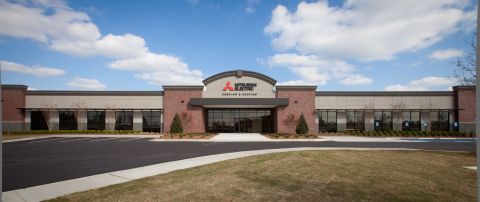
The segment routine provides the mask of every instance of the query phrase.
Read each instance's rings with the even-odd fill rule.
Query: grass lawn
[[[125,183],[88,191],[76,193],[55,199],[52,201],[476,201],[476,172],[462,167],[475,165],[475,155],[467,153],[412,151],[303,151],[299,152],[280,153],[249,157],[221,162],[194,168],[182,170]]]

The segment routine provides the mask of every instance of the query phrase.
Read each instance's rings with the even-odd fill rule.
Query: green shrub
[[[170,133],[183,133],[183,128],[181,124],[181,121],[178,114],[175,114],[175,115],[170,127]]]
[[[305,119],[303,114],[301,114],[300,117],[299,122],[296,128],[296,134],[304,134],[308,133],[309,130],[308,125]]]

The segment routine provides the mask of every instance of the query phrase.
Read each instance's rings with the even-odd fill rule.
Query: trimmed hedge
[[[450,131],[357,131],[353,130],[355,131],[347,131],[343,132],[347,135],[358,136],[365,136],[376,137],[374,136],[383,137],[475,137],[475,133],[472,131],[468,132]]]
[[[8,134],[17,135],[42,134],[125,134],[140,133],[143,131],[123,130],[50,130],[52,131],[46,130],[31,130],[33,131],[28,131],[8,132],[3,132],[4,135]]]
[[[179,133],[183,133],[183,129],[181,121],[178,114],[175,114],[175,115],[170,127],[170,131],[169,132],[174,134]]]

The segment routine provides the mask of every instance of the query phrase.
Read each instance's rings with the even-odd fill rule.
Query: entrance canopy
[[[288,98],[190,98],[189,104],[193,106],[202,106],[206,108],[274,108],[278,106],[286,106],[290,103]]]

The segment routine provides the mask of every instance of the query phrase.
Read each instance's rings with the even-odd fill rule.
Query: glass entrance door
[[[234,132],[237,133],[248,133],[255,132],[252,129],[252,120],[247,118],[235,118],[234,120],[235,124],[235,128]]]
[[[242,133],[273,133],[273,109],[206,109],[206,120],[207,132],[220,133],[218,132],[229,133],[235,132]]]

